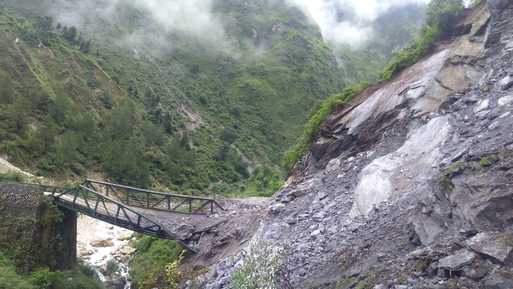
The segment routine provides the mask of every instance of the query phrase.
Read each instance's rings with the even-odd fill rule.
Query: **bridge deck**
[[[69,189],[49,186],[18,184],[39,191],[52,198],[55,204],[120,227],[144,234],[150,235],[160,238],[176,240],[191,252],[214,252],[211,248],[219,248],[219,246],[227,246],[226,242],[233,244],[244,241],[248,237],[251,230],[246,229],[255,227],[258,219],[265,210],[267,199],[254,198],[250,199],[233,199],[220,201],[206,198],[177,195],[173,195],[173,206],[167,206],[175,211],[169,211],[165,208],[155,208],[155,203],[150,202],[150,206],[145,208],[144,204],[136,203],[137,206],[130,206],[122,202],[119,196],[121,186],[113,186],[109,189],[111,193],[110,197],[84,185]],[[180,211],[183,203],[188,203],[189,198],[200,204],[191,211],[189,202],[185,207],[185,212]],[[163,200],[169,200],[166,194],[163,194]],[[112,188],[116,189],[117,193],[113,194]],[[151,197],[156,192],[149,191]],[[128,187],[132,193],[137,192]]]

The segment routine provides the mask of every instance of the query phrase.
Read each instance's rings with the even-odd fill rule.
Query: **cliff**
[[[484,1],[481,5],[466,11],[451,35],[430,54],[389,81],[374,85],[360,94],[351,103],[338,106],[322,125],[321,131],[286,186],[277,193],[253,240],[242,253],[211,268],[210,272],[199,278],[206,288],[228,288],[229,281],[244,274],[245,263],[258,270],[258,262],[274,260],[274,265],[259,270],[274,277],[278,288],[513,288],[513,226],[513,116],[511,112],[513,100],[513,4],[509,1]]]

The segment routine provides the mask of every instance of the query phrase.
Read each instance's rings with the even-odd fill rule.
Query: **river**
[[[78,258],[93,268],[99,277],[104,283],[108,289],[131,289],[128,263],[130,255],[135,251],[130,245],[130,242],[133,237],[133,232],[116,226],[111,225],[89,217],[81,215],[78,219],[77,248]]]

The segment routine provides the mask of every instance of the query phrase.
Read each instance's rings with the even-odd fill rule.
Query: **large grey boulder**
[[[469,248],[476,252],[489,257],[498,262],[505,264],[511,263],[513,255],[513,234],[507,233],[491,233],[485,232],[477,235],[471,239],[466,242]]]
[[[458,271],[464,267],[471,265],[474,260],[476,259],[477,255],[469,250],[463,249],[456,252],[452,255],[448,256],[444,258],[439,261],[438,268],[447,270],[452,271]]]

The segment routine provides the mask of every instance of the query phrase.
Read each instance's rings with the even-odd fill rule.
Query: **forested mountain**
[[[247,1],[237,0],[208,2],[209,15],[182,15],[178,12],[176,22],[170,22],[168,15],[174,11],[172,6],[153,7],[140,1],[114,1],[104,0],[70,1],[0,0],[0,110],[0,152],[8,156],[11,161],[38,174],[65,179],[70,177],[99,174],[117,181],[144,186],[162,186],[174,189],[225,192],[262,192],[274,190],[280,183],[280,160],[283,153],[296,139],[311,110],[324,98],[341,90],[347,82],[370,77],[389,54],[388,48],[404,45],[409,35],[403,28],[407,22],[417,20],[406,10],[397,26],[387,28],[385,18],[375,24],[385,30],[377,33],[388,37],[371,41],[364,50],[333,48],[324,42],[317,25],[299,9],[283,1]]]

